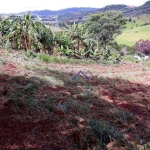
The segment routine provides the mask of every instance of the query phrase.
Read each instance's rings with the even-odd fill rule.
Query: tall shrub
[[[137,41],[134,47],[136,48],[134,49],[136,49],[140,52],[145,54],[146,55],[150,55],[150,41],[149,40],[145,40],[141,39],[142,40]]]

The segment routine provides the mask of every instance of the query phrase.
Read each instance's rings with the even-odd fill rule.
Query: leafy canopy
[[[89,18],[86,24],[88,31],[88,32],[93,39],[98,40],[101,44],[107,46],[105,45],[111,42],[115,40],[114,39],[117,35],[121,34],[122,30],[122,28],[126,23],[126,19],[124,19],[122,14],[119,14],[115,12],[110,12],[106,13],[92,14]]]

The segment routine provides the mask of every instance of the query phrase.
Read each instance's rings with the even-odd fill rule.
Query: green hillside
[[[131,17],[132,22],[131,20],[131,22],[127,21],[126,28],[127,29],[135,28],[140,26],[146,23],[150,23],[150,14],[144,14],[142,15],[141,15],[137,17]],[[130,17],[128,17],[127,19],[128,21]]]
[[[144,26],[128,30],[124,31],[120,36],[118,36],[116,40],[118,44],[125,44],[131,46],[133,46],[136,42],[137,41],[141,39],[146,39],[144,40],[149,39],[150,41],[150,25],[146,25],[148,26]]]
[[[142,14],[144,15],[139,15],[141,16],[130,18],[133,20],[130,22],[128,21],[126,25],[126,27],[122,34],[118,36],[116,40],[118,44],[125,44],[129,46],[133,46],[137,41],[141,39],[146,39],[144,40],[149,39],[150,41],[150,25],[142,26],[140,26],[146,23],[150,23],[150,14]],[[128,17],[127,19],[129,19]]]

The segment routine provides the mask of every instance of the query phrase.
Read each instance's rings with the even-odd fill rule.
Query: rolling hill
[[[120,44],[125,44],[129,46],[133,46],[138,40],[143,39],[145,40],[148,39],[150,40],[150,25],[146,26],[140,27],[133,29],[124,31],[121,35],[117,37],[117,43]]]
[[[123,4],[112,5],[108,5],[102,8],[98,8],[84,7],[76,7],[63,9],[55,11],[49,10],[36,10],[31,12],[32,14],[36,14],[40,16],[44,16],[57,15],[64,15],[70,13],[74,14],[75,17],[77,13],[83,13],[84,11],[85,15],[89,14],[89,12],[93,13],[102,12],[114,11],[118,11],[122,13],[126,16],[136,16],[144,14],[150,14],[150,0],[148,1],[142,5],[138,7],[125,5]],[[27,12],[23,12],[20,14],[22,14]]]
[[[98,9],[96,12],[105,12],[112,11],[116,11],[120,12],[124,14],[124,16],[128,17],[130,16],[134,16],[134,17],[139,15],[146,14],[150,14],[150,1],[148,1],[142,5],[138,7],[124,5],[122,4],[112,5],[108,5],[103,8]]]
[[[73,14],[81,12],[81,13],[84,12],[92,12],[97,10],[98,8],[83,7],[77,8],[79,7],[75,7],[71,8],[68,8],[55,11],[49,10],[36,10],[31,12],[31,14],[36,14],[40,16],[46,16],[57,15],[61,15],[70,13],[74,13]],[[20,13],[23,14],[27,12],[25,12]]]
[[[118,5],[108,5],[103,8],[98,9],[96,12],[96,13],[99,12],[103,12],[116,11],[124,14],[124,15],[128,14],[133,11],[136,7],[132,6],[133,7],[121,4],[116,4]]]
[[[58,15],[58,19],[59,21],[63,21],[78,20],[79,22],[82,21],[83,18],[87,18],[91,12],[92,13],[105,12],[112,11],[116,11],[124,14],[124,16],[129,17],[135,17],[144,14],[150,14],[150,0],[148,1],[142,5],[138,7],[133,6],[129,6],[122,4],[112,5],[108,5],[102,8],[96,8],[84,7],[76,8],[78,7],[68,8],[64,9],[55,11],[49,10],[36,10],[31,12],[32,15],[37,15],[43,18],[50,17],[48,16]],[[23,12],[19,14],[24,14],[28,12]]]
[[[137,17],[133,17],[132,20],[134,21],[130,22],[127,22],[126,29],[124,29],[123,33],[116,38],[117,43],[120,44],[125,44],[129,46],[133,46],[138,40],[142,39],[147,40],[147,39],[150,40],[150,25],[145,25],[147,22],[147,24],[150,23],[150,14],[145,14],[141,15]]]

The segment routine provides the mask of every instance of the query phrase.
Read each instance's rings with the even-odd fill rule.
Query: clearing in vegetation
[[[86,64],[72,64],[50,63],[45,63],[35,59],[26,58],[20,51],[10,51],[7,53],[0,49],[0,134],[0,149],[36,149],[71,150],[93,150],[104,149],[113,150],[132,150],[148,148],[150,140],[150,126],[149,122],[150,118],[150,68],[142,63],[133,63],[125,61],[118,65]],[[81,70],[89,76],[90,80],[87,80],[81,76],[72,82],[72,77]]]

